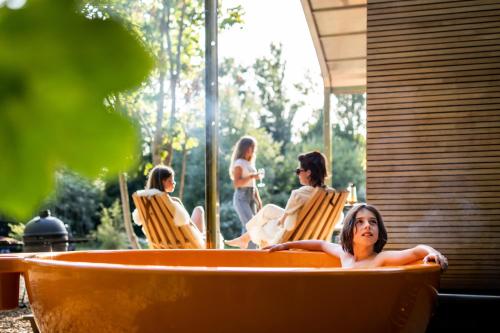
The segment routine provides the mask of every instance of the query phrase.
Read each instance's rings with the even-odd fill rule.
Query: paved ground
[[[27,307],[25,308],[6,311],[0,311],[0,332],[5,333],[31,333],[33,332],[29,321],[23,320],[21,319],[23,315],[31,314],[31,310]]]
[[[0,311],[0,333],[33,333],[30,322],[22,319],[22,316],[32,314],[29,305],[28,298],[24,291],[24,284],[21,278],[20,295],[20,303],[22,307],[17,309],[5,311]]]

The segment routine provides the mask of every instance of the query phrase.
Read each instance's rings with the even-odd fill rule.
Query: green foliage
[[[101,249],[124,249],[127,245],[127,238],[124,227],[122,213],[120,204],[117,199],[109,208],[104,207],[102,210],[101,223],[97,228],[96,237]]]
[[[86,235],[92,230],[94,230],[99,221],[101,207],[100,207],[103,197],[104,184],[99,181],[92,182],[70,171],[59,171],[56,177],[57,181],[57,185],[55,194],[46,205],[51,211],[54,216],[62,220],[64,223],[69,225],[70,229],[74,236],[82,237]]]
[[[112,175],[131,166],[137,149],[137,132],[131,122],[119,114],[106,110],[103,103],[104,98],[112,93],[135,87],[145,78],[153,62],[138,40],[115,20],[89,20],[80,15],[75,1],[63,0],[32,0],[19,10],[0,8],[0,148],[2,156],[0,171],[3,177],[0,187],[0,210],[10,216],[26,219],[54,187],[54,170],[64,165],[88,177],[97,177],[104,167]]]
[[[232,239],[237,237],[241,235],[242,226],[240,222],[239,218],[233,206],[232,201],[226,201],[220,204],[220,225],[221,231],[225,239]]]
[[[202,84],[204,64],[202,38],[204,27],[204,1],[182,0],[153,0],[149,1],[123,0],[91,0],[87,10],[92,17],[99,15],[107,17],[121,16],[126,18],[128,24],[136,30],[146,44],[152,49],[157,62],[156,71],[149,81],[135,98],[125,97],[125,107],[140,121],[142,131],[144,154],[151,154],[150,158],[156,163],[176,164],[175,151],[186,152],[196,147],[199,141],[195,136],[196,130],[204,128]],[[241,5],[230,8],[220,8],[218,20],[221,32],[243,22]]]
[[[335,110],[335,117],[337,121],[338,127],[340,130],[339,135],[351,137],[355,137],[356,134],[365,132],[366,126],[366,99],[364,94],[341,94],[336,96],[338,100]]]
[[[282,145],[281,153],[285,153],[287,144],[291,142],[292,132],[292,123],[299,106],[295,104],[290,105],[290,102],[286,95],[284,84],[284,79],[286,66],[286,62],[282,59],[282,45],[271,44],[271,56],[257,59],[253,67],[256,75],[256,83],[259,90],[259,95],[263,108],[260,114],[260,123],[268,132],[272,134],[274,140]]]
[[[241,24],[245,21],[243,21],[244,11],[242,6],[238,4],[238,6],[226,9],[224,14],[222,14],[220,9],[220,7],[218,11],[219,17],[219,30],[225,30],[230,28],[237,24]]]
[[[21,223],[9,223],[9,226],[11,230],[9,234],[9,237],[13,238],[19,241],[21,241],[24,239],[22,238],[24,233],[25,225]]]
[[[337,122],[333,129],[333,159],[334,187],[341,188],[346,188],[349,183],[354,183],[357,189],[358,201],[366,201],[366,139],[363,133],[366,128],[366,108],[365,104],[366,100],[365,95],[359,94],[353,94],[351,95],[337,95],[338,101],[335,109]]]
[[[358,197],[358,201],[366,201],[366,164],[365,160],[366,152],[366,141],[363,135],[358,134],[353,137],[349,138],[341,135],[342,132],[336,127],[333,134],[333,154],[334,158],[333,163],[333,186],[338,189],[343,189],[347,188],[349,183],[354,183],[356,186]]]

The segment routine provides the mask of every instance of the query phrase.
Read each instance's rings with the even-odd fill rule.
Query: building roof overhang
[[[366,86],[367,30],[367,13],[366,0],[301,0],[304,12],[318,58],[325,87],[331,88],[334,93],[362,93],[366,92]]]

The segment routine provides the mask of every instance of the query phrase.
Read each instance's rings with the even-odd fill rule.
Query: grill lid
[[[46,236],[63,236],[68,234],[63,222],[59,219],[51,216],[49,210],[45,210],[40,212],[40,216],[36,217],[27,223],[26,228],[25,226],[23,237]]]

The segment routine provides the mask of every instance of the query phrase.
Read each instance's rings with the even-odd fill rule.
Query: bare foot
[[[243,235],[234,239],[230,240],[225,240],[224,243],[232,247],[236,247],[244,249],[246,249],[248,248],[248,244],[250,240],[249,236],[247,234],[243,234]]]

